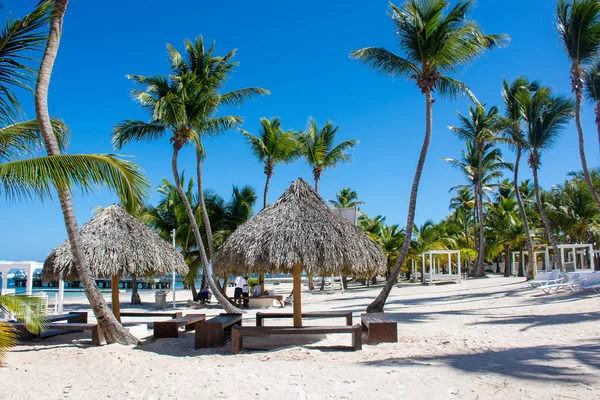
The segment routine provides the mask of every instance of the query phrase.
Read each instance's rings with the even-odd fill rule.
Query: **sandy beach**
[[[178,339],[143,340],[140,346],[110,345],[92,348],[84,334],[63,335],[33,343],[20,344],[10,352],[7,365],[0,369],[6,399],[102,398],[121,399],[203,398],[250,399],[357,399],[369,396],[380,399],[600,399],[600,342],[598,323],[600,316],[600,296],[587,292],[542,295],[528,288],[521,278],[497,278],[464,281],[458,285],[423,286],[419,284],[402,284],[393,289],[386,310],[398,318],[399,344],[364,345],[362,351],[354,352],[345,348],[351,343],[349,335],[316,336],[309,339],[282,337],[248,339],[241,354],[232,356],[230,343],[219,349],[194,350],[193,333],[182,333]],[[303,292],[303,310],[352,310],[356,324],[367,304],[381,289],[377,287],[354,287],[345,292]],[[140,339],[153,332],[132,317],[123,320]],[[217,314],[220,309],[192,310],[185,306],[184,291],[178,294],[180,307],[187,312]],[[86,304],[76,302],[66,305],[66,310],[86,310]],[[254,325],[255,309],[244,315],[244,325]],[[143,308],[153,309],[151,292],[142,299],[149,304]],[[130,293],[122,293],[123,308]],[[283,293],[288,289],[279,285],[276,290]],[[325,323],[317,320],[310,324]]]

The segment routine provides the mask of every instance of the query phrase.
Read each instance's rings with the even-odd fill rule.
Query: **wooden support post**
[[[302,327],[302,321],[301,298],[301,266],[296,264],[293,268],[293,312],[294,316],[293,319],[294,323],[294,327]]]
[[[111,292],[112,298],[112,309],[113,313],[118,321],[121,322],[120,314],[120,310],[119,287],[119,275],[117,274],[112,276]]]
[[[265,291],[265,275],[264,273],[260,273],[259,277],[259,281],[261,289],[261,295],[264,295]]]

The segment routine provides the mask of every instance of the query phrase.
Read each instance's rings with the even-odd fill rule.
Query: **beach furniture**
[[[28,331],[24,323],[17,323],[19,322],[10,324],[17,330],[18,336],[20,340],[31,340],[50,337],[59,334],[64,334],[69,332],[61,332],[51,331],[47,329],[39,334],[34,334]],[[66,321],[66,323],[87,323],[88,317],[88,312],[70,312],[70,313],[55,315],[51,315],[46,317],[47,322],[50,324],[62,321]]]
[[[328,311],[322,312],[302,312],[302,318],[345,318],[347,326],[352,326],[352,312]],[[293,318],[295,314],[291,313],[273,313],[257,312],[256,317],[256,326],[260,327],[264,325],[263,322],[266,319],[274,319]]]
[[[222,347],[225,343],[227,334],[231,335],[231,330],[234,325],[238,326],[242,326],[242,314],[234,313],[235,314],[221,313],[221,314],[205,321],[196,323],[195,332],[195,349],[203,348]]]
[[[587,290],[591,289],[592,290],[597,293],[600,293],[600,282],[585,282],[580,285],[580,289]]]
[[[135,312],[126,311],[119,314],[123,317],[169,317],[173,319],[177,318],[181,318],[184,314],[180,311],[168,312],[149,312],[147,311]]]
[[[264,308],[273,306],[273,301],[277,301],[282,309],[285,307],[283,300],[283,295],[262,295],[260,296],[248,296],[249,304],[249,308]],[[229,297],[229,299],[233,304],[236,300],[232,297]]]
[[[335,334],[348,333],[352,335],[352,350],[362,350],[362,333],[360,324],[356,324],[352,326],[325,326],[303,327],[267,327],[263,326],[251,327],[232,326],[232,354],[236,354],[240,352],[243,346],[243,336],[260,336],[269,337],[273,335],[304,335],[327,334]]]
[[[528,282],[528,283],[531,287],[536,288],[550,284],[561,283],[564,279],[564,275],[563,277],[560,271],[560,270],[555,269],[551,271],[551,274],[549,278],[545,280],[533,280]]]
[[[581,277],[579,273],[575,273],[570,275],[569,275],[566,281],[556,282],[552,282],[538,287],[536,288],[547,294],[551,293],[554,289],[555,293],[559,290],[564,288],[569,289],[574,291],[578,289],[581,284],[586,280]]]
[[[67,331],[67,333],[79,331],[84,331],[88,330],[91,331],[92,337],[92,344],[96,346],[101,346],[104,342],[104,338],[103,334],[101,330],[97,324],[79,323],[68,323],[54,322],[56,323],[51,323],[47,326],[49,330],[62,330]]]
[[[365,314],[361,314],[361,327],[363,332],[367,332],[368,338],[367,342],[372,345],[385,342],[398,342],[397,322],[391,319],[390,314],[380,313],[369,313]]]
[[[185,331],[191,331],[196,329],[196,323],[205,321],[205,314],[187,314],[185,316],[164,321],[158,321],[154,322],[154,339],[167,338],[177,338],[179,334],[179,327],[185,326]]]

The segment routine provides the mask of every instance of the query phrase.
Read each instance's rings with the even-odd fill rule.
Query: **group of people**
[[[239,306],[243,304],[243,308],[249,308],[249,291],[248,276],[237,276],[235,279],[234,302]]]

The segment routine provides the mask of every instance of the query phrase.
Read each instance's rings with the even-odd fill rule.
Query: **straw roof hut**
[[[369,276],[385,270],[385,257],[382,249],[359,229],[340,216],[334,213],[314,190],[303,180],[299,177],[283,194],[276,202],[266,207],[253,218],[239,227],[226,241],[219,250],[214,268],[217,274],[224,275],[228,273],[245,274],[251,272],[294,273],[294,303],[295,325],[300,327],[300,274],[302,269],[311,274],[339,274],[361,276]]]
[[[140,221],[132,217],[125,209],[118,205],[112,205],[80,227],[79,232],[85,257],[88,262],[88,266],[93,276],[104,278],[113,278],[113,292],[118,291],[118,280],[121,275],[162,275],[173,272],[174,267],[177,273],[184,274],[188,272],[188,267],[182,255],[171,245]],[[77,272],[73,260],[70,243],[66,240],[49,254],[44,263],[42,275],[44,281],[69,280],[78,280]],[[113,304],[113,311],[117,304]]]

